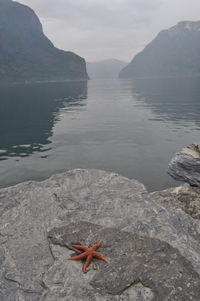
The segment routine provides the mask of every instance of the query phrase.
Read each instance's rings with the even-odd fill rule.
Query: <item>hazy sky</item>
[[[45,34],[51,39],[55,46],[65,50],[71,50],[85,58],[88,61],[92,61],[101,60],[109,58],[118,58],[129,62],[137,52],[142,50],[146,44],[152,40],[160,30],[168,28],[183,20],[200,20],[200,0],[18,0],[23,3],[33,8],[42,22]]]

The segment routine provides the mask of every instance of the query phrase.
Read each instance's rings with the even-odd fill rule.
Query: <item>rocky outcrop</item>
[[[86,68],[85,60],[72,52],[59,50],[55,47],[48,38],[44,35],[41,23],[33,10],[26,6],[10,0],[0,0],[0,82],[5,81],[55,80],[84,80],[88,79]]]
[[[169,174],[177,180],[188,182],[188,183],[178,187],[173,188],[169,188],[165,190],[150,193],[151,197],[158,203],[166,208],[177,211],[181,210],[195,219],[200,220],[200,157],[200,149],[198,144],[192,144],[184,148],[173,157],[169,165]]]
[[[183,148],[180,152],[176,153],[174,157],[172,159],[169,165],[169,174],[174,178],[177,180],[180,180],[188,183],[193,186],[200,186],[200,146],[197,144],[192,144],[187,147]]]
[[[183,21],[166,30],[161,31],[152,42],[151,42],[139,53],[135,56],[128,66],[127,66],[120,72],[119,77],[122,78],[155,78],[178,77],[192,77],[200,75],[200,21]]]
[[[121,294],[132,285],[139,284],[151,289],[143,292],[143,300],[182,300],[197,299],[200,295],[200,277],[194,270],[192,266],[177,250],[166,243],[154,238],[140,236],[134,233],[130,233],[113,228],[107,228],[91,223],[85,222],[70,223],[69,225],[51,230],[48,234],[53,244],[52,251],[58,259],[57,249],[53,245],[64,247],[74,241],[86,244],[97,241],[102,236],[104,240],[104,244],[101,250],[108,260],[108,264],[99,262],[99,273],[93,272],[89,281],[90,285],[95,289],[93,290],[105,295],[109,294],[117,296]],[[62,283],[63,290],[66,286],[66,282],[71,286],[75,300],[80,300],[81,296],[77,292],[80,285],[80,272],[81,270],[80,263],[73,265],[69,262],[66,262],[66,251],[59,258],[50,269],[51,279],[49,276],[46,285],[48,287],[50,300],[57,300],[57,296],[54,292],[54,282],[55,272],[60,279],[64,275]],[[133,296],[128,291],[126,292],[127,300],[134,300]],[[84,291],[82,297],[88,300],[89,292]],[[71,281],[69,275],[73,275],[77,282]],[[193,285],[188,286],[188,283],[193,283]],[[65,264],[60,265],[61,261]]]
[[[181,210],[175,212],[160,205],[149,196],[144,186],[136,180],[131,180],[115,174],[97,170],[85,170],[77,169],[63,174],[55,175],[43,182],[28,182],[0,190],[0,294],[0,300],[10,301],[17,300],[30,301],[43,300],[47,301],[76,300],[156,300],[164,301],[173,300],[199,300],[200,274],[200,223]],[[73,253],[65,246],[74,243],[92,244],[101,238],[104,242],[99,251],[108,259],[110,263],[97,262],[96,271],[91,265],[88,274],[83,274],[81,270],[82,266],[81,262],[73,262],[66,260]]]
[[[200,188],[198,187],[193,187],[188,184],[185,184],[179,187],[171,188],[161,191],[153,192],[150,194],[154,200],[162,206],[169,209],[174,210],[178,210],[180,209],[195,219],[196,219],[200,220]]]

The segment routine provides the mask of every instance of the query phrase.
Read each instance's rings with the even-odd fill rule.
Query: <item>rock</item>
[[[173,210],[175,209],[176,210],[180,209],[194,218],[200,220],[200,188],[198,187],[193,187],[188,184],[184,184],[184,185],[178,187],[166,189],[166,190],[154,192],[150,193],[153,199],[157,201],[160,205]]]
[[[98,292],[102,294],[120,295],[131,286],[139,283],[151,290],[147,292],[148,300],[198,300],[200,293],[200,276],[194,270],[191,264],[181,255],[177,249],[173,248],[168,244],[157,239],[139,236],[136,234],[121,231],[115,228],[108,228],[86,222],[76,222],[68,225],[64,227],[52,229],[49,233],[52,243],[63,247],[67,244],[71,244],[77,242],[86,245],[94,243],[103,237],[104,245],[98,250],[107,257],[108,263],[98,262],[99,266],[99,271],[93,272],[89,281],[91,286]],[[67,297],[67,288],[71,286],[72,295],[77,300],[87,300],[90,290],[86,283],[84,290],[80,294],[79,290],[80,286],[81,263],[66,261],[66,252],[62,252],[62,255],[58,256],[58,249],[52,249],[52,253],[55,254],[56,259],[54,264],[47,273],[48,282],[44,278],[45,285],[48,289],[48,300],[57,300],[57,294],[54,293],[57,286],[55,279],[55,271],[57,271],[57,278],[62,279],[62,292]],[[134,300],[130,294],[128,300]],[[64,263],[61,268],[60,261]]]
[[[159,205],[149,196],[144,186],[136,180],[131,180],[113,173],[96,170],[84,170],[78,169],[61,174],[55,175],[42,182],[28,182],[0,190],[0,266],[0,289],[2,301],[20,300],[27,301],[104,300],[192,300],[198,301],[198,294],[200,267],[200,223],[182,211],[174,212]],[[100,269],[98,273],[91,268],[87,274],[83,274],[81,270],[81,262],[72,262],[66,260],[73,253],[63,245],[70,242],[92,243],[101,238],[104,243],[100,250],[109,260],[109,265],[99,262]]]
[[[187,147],[184,148],[173,157],[169,165],[169,174],[174,178],[177,180],[185,181],[186,182],[193,186],[200,186],[200,145],[198,144],[192,144]]]

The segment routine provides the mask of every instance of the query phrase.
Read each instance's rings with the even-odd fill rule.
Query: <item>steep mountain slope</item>
[[[87,79],[85,60],[74,53],[60,50],[54,47],[50,40],[44,35],[41,23],[32,9],[19,3],[8,0],[0,0],[0,81],[13,80],[26,80],[69,79]]]
[[[125,67],[127,64],[126,62],[115,59],[108,59],[106,60],[94,62],[87,62],[87,69],[90,79],[101,78],[117,78],[119,73],[121,69]]]
[[[155,77],[170,77],[177,76],[183,77],[196,76],[200,76],[200,21],[195,22],[191,21],[183,21],[172,27],[170,29],[161,31],[153,41],[145,47],[143,51],[135,56],[129,65],[122,70],[119,75],[120,78],[132,78]]]

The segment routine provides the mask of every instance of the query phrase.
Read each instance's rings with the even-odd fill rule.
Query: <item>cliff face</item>
[[[135,56],[131,63],[120,72],[119,77],[122,78],[134,78],[157,77],[171,77],[175,76],[180,77],[200,76],[200,22],[182,21],[170,29],[161,31],[153,41],[145,47],[143,51]]]
[[[50,40],[44,35],[41,23],[32,9],[19,3],[8,0],[0,0],[0,81],[9,80],[26,80],[69,79],[87,79],[86,65],[84,59],[73,53],[60,50],[54,47]]]

